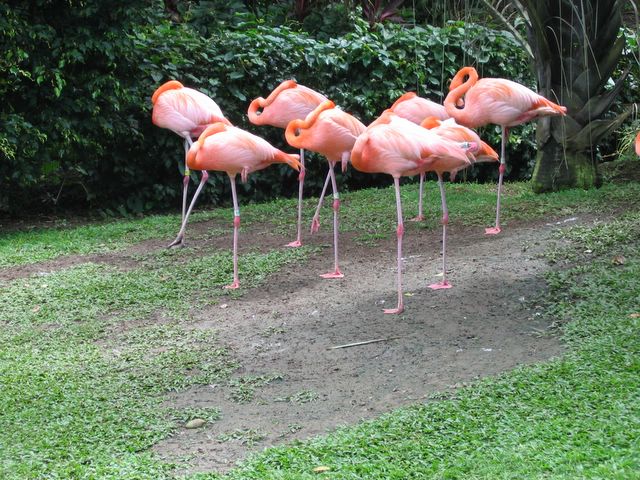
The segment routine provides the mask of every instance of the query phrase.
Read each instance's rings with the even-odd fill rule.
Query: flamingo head
[[[477,162],[495,162],[499,161],[499,156],[497,152],[489,145],[483,141],[481,141],[477,151],[474,152],[475,157]]]

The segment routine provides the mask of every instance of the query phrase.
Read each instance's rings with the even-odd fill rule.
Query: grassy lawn
[[[117,252],[145,240],[162,239],[172,240],[179,229],[180,214],[151,216],[138,220],[117,220],[76,227],[62,227],[51,229],[32,229],[0,235],[0,268],[41,262],[72,254],[93,254]],[[585,212],[614,211],[616,205],[624,207],[629,200],[640,197],[640,185],[636,183],[623,185],[608,184],[599,189],[588,191],[577,189],[542,195],[533,195],[527,183],[508,183],[505,187],[505,204],[502,223],[508,225],[510,221],[534,220],[547,217],[552,218]],[[344,205],[341,211],[341,230],[358,232],[360,241],[368,241],[395,230],[395,196],[393,188],[377,190],[363,190],[342,195]],[[495,185],[458,183],[446,185],[451,224],[478,225],[491,225],[495,215]],[[256,224],[271,223],[274,232],[294,236],[297,199],[281,199],[273,202],[242,207],[242,224],[246,227]],[[436,182],[427,182],[425,188],[425,211],[429,221],[414,228],[440,228],[440,195]],[[195,211],[189,224],[210,220],[214,220],[231,229],[232,211],[229,207],[205,211]],[[402,191],[405,217],[413,217],[417,211],[418,186],[414,183],[405,186]],[[304,226],[309,224],[318,199],[306,199],[304,211]],[[324,228],[330,228],[330,207],[324,207]],[[206,235],[219,235],[222,231],[218,228]],[[187,228],[187,239],[191,237]]]
[[[376,478],[640,478],[640,208],[640,184],[632,183],[588,191],[576,190],[533,196],[527,184],[507,184],[504,224],[594,212],[610,214],[611,220],[597,225],[570,228],[548,251],[548,260],[560,267],[548,276],[551,295],[545,313],[560,324],[569,352],[561,359],[542,365],[527,367],[440,397],[426,404],[394,411],[379,419],[340,430],[328,436],[266,451],[227,475],[233,479]],[[172,466],[161,462],[148,448],[175,430],[178,424],[196,416],[215,421],[217,411],[175,411],[162,406],[163,394],[194,385],[227,382],[237,363],[211,333],[188,328],[191,311],[225,300],[221,288],[232,277],[230,251],[203,252],[194,260],[187,249],[140,256],[139,264],[125,270],[104,264],[86,263],[0,284],[0,479],[71,478],[156,479],[170,477]],[[31,264],[67,255],[121,251],[144,240],[173,237],[180,215],[167,215],[65,228],[16,232],[0,236],[0,268]],[[360,241],[369,243],[394,232],[395,208],[393,189],[359,191],[345,195],[341,214],[343,229],[355,232]],[[491,225],[495,206],[494,185],[454,184],[448,186],[451,221],[472,225]],[[240,268],[247,287],[255,286],[291,263],[301,264],[313,251],[305,248],[243,254]],[[269,221],[276,233],[294,234],[295,200],[243,207],[243,227]],[[439,228],[439,194],[433,181],[427,184],[427,223],[408,228]],[[417,184],[402,189],[406,217],[416,214]],[[198,213],[197,221],[213,220],[231,225],[230,208]],[[219,478],[213,474],[199,474],[188,478]],[[319,465],[331,469],[323,474],[313,472]],[[329,228],[329,208],[322,228]],[[307,215],[315,202],[308,200]]]

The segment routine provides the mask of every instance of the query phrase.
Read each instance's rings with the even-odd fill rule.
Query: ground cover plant
[[[230,294],[220,288],[231,276],[230,209],[200,213],[200,227],[194,229],[188,249],[164,250],[165,241],[177,227],[178,215],[57,228],[16,231],[0,237],[0,410],[0,476],[6,478],[167,478],[183,473],[186,478],[219,478],[215,473],[180,472],[187,459],[164,461],[149,449],[196,418],[214,426],[223,413],[213,405],[187,406],[166,405],[165,396],[199,386],[217,385],[228,389],[231,402],[244,406],[261,400],[259,392],[282,381],[284,370],[255,375],[233,348],[219,340],[218,330],[224,328],[215,312],[258,292],[261,286],[290,269],[299,269],[322,253],[323,247],[311,241],[305,249],[282,249],[283,239],[293,232],[294,201],[280,200],[273,203],[250,205],[243,210],[243,235],[253,235],[260,240],[240,254],[241,292]],[[378,420],[343,429],[327,437],[270,450],[228,473],[229,478],[315,478],[314,468],[325,465],[331,478],[503,478],[547,476],[554,478],[590,477],[627,478],[638,469],[638,343],[639,283],[637,183],[609,184],[598,190],[569,190],[552,194],[532,195],[527,184],[511,183],[506,186],[505,226],[515,230],[525,225],[576,216],[597,216],[601,220],[558,231],[546,254],[549,261],[562,268],[548,275],[550,294],[544,314],[561,325],[568,351],[562,358],[440,394],[427,403],[391,412]],[[373,255],[385,237],[394,237],[394,202],[391,188],[347,193],[341,213],[344,230]],[[481,227],[491,222],[495,197],[490,186],[461,183],[448,185],[452,225]],[[215,437],[214,442],[258,444],[265,433],[248,427]],[[318,392],[306,388],[278,395],[277,402],[298,407],[320,401]],[[427,223],[407,225],[408,235],[439,234],[438,211],[430,208]],[[270,341],[287,330],[286,324],[265,325],[261,336]],[[417,204],[417,185],[402,188],[406,210]],[[193,320],[204,311],[212,311],[208,329]],[[436,185],[429,183],[427,205],[437,205]],[[51,266],[50,262],[80,255],[95,255]],[[113,263],[116,254],[126,256],[127,262]],[[303,427],[292,422],[288,427],[293,432]],[[18,267],[33,266],[23,275]]]

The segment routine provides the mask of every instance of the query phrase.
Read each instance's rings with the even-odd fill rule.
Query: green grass
[[[254,457],[225,477],[231,479],[380,478],[640,478],[640,319],[630,314],[640,313],[639,193],[640,184],[630,183],[588,191],[574,190],[539,196],[531,194],[527,184],[508,184],[504,223],[593,212],[611,214],[610,221],[564,230],[548,252],[548,258],[564,268],[549,275],[550,298],[546,314],[562,325],[568,354],[544,365],[529,366],[457,391],[452,398],[394,411],[376,420],[340,430],[329,436],[272,449]],[[138,265],[126,271],[103,264],[86,263],[0,284],[0,478],[15,479],[45,478],[158,479],[171,477],[173,466],[158,459],[149,448],[194,417],[215,423],[220,413],[214,408],[167,409],[162,403],[164,394],[202,384],[223,383],[243,401],[279,376],[230,378],[238,363],[211,332],[190,328],[192,310],[243,294],[224,292],[220,287],[230,281],[232,268],[230,252],[199,252],[199,258],[191,258],[193,249],[148,251],[137,255]],[[170,238],[175,232],[179,216],[173,215],[66,228],[17,232],[0,236],[0,267],[40,262],[64,255],[113,252],[152,238]],[[345,195],[341,216],[344,230],[355,232],[362,243],[373,243],[396,228],[393,189],[359,191]],[[447,186],[452,223],[491,225],[495,203],[493,186],[455,184]],[[313,251],[308,248],[244,254],[239,261],[242,287],[255,286],[291,263],[300,264]],[[269,221],[276,233],[292,235],[295,200],[245,207],[243,226]],[[437,228],[440,214],[437,187],[430,181],[426,203],[429,222],[409,228]],[[217,440],[252,444],[265,433],[244,429]],[[418,185],[402,188],[406,217],[414,216]],[[304,390],[282,400],[300,404],[315,401],[317,394]],[[200,213],[200,220],[229,221],[229,209]],[[264,336],[282,333],[282,327],[269,327]],[[323,228],[329,228],[330,208],[325,208]],[[332,469],[320,475],[312,470],[322,464]],[[187,478],[220,478],[214,474],[196,474]]]
[[[189,311],[207,302],[215,302],[224,294],[221,287],[231,279],[231,254],[224,252],[172,265],[147,263],[143,267],[124,272],[110,266],[87,263],[46,275],[17,280],[0,289],[0,412],[0,478],[162,478],[171,468],[150,455],[148,449],[176,428],[176,423],[195,412],[168,412],[162,406],[162,396],[170,391],[182,390],[192,385],[226,382],[237,365],[229,353],[220,347],[214,333],[189,328]],[[252,286],[289,263],[303,261],[309,249],[285,249],[277,252],[243,255],[240,265],[244,285]],[[204,418],[213,421],[212,412],[198,412],[209,416]]]
[[[0,236],[0,268],[41,262],[72,254],[96,254],[120,251],[145,240],[156,239],[172,240],[179,229],[179,215],[157,215],[138,220],[120,220],[82,226],[20,231]],[[506,226],[513,220],[530,220],[549,217],[554,218],[585,212],[600,212],[613,211],[640,197],[640,183],[608,184],[599,189],[589,191],[577,189],[542,195],[534,195],[527,183],[508,183],[505,187],[505,199],[503,203],[503,222]],[[341,230],[359,233],[356,241],[372,245],[395,230],[395,194],[393,188],[352,191],[342,195]],[[454,183],[446,185],[451,224],[478,225],[491,225],[495,215],[495,184]],[[294,224],[297,199],[282,199],[273,202],[246,206],[242,210],[242,221],[245,229],[255,225],[270,224],[274,233],[294,237]],[[428,219],[426,223],[410,228],[439,228],[440,210],[440,195],[436,182],[425,182],[425,211]],[[232,213],[229,207],[204,211],[197,211],[192,215],[191,224],[211,220],[231,224]],[[416,215],[418,187],[415,183],[404,186],[402,192],[403,207],[406,219]],[[305,199],[304,218],[305,229],[309,223],[318,199]],[[323,229],[331,228],[331,204],[327,199],[322,214]],[[220,234],[220,228],[207,232],[207,236]],[[187,239],[193,239],[187,229]]]

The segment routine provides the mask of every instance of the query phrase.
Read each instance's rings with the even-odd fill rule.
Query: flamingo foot
[[[320,226],[319,217],[315,216],[314,216],[312,220],[311,229],[311,233],[317,233],[319,230]]]
[[[445,280],[437,283],[431,284],[428,287],[433,290],[446,289],[452,288],[452,285],[447,281]]]
[[[302,242],[299,240],[295,240],[285,245],[285,246],[295,248],[300,247],[302,246]]]
[[[386,314],[399,314],[403,312],[404,311],[404,307],[401,305],[396,308],[392,309],[385,309],[382,311]]]
[[[226,289],[236,289],[240,287],[239,281],[238,280],[234,280],[232,284],[224,286],[223,288]]]
[[[494,227],[485,228],[485,234],[488,235],[496,235],[500,233],[501,232],[501,228],[498,226]]]
[[[345,275],[339,271],[341,270],[337,269],[333,272],[319,275],[321,276],[321,277],[326,279],[339,278],[343,278],[344,276]]]
[[[178,235],[175,240],[168,245],[167,244],[167,248],[178,248],[185,247],[184,236],[182,235]]]
[[[426,220],[424,215],[417,215],[417,216],[411,219],[409,219],[409,221],[414,222],[418,222]]]

